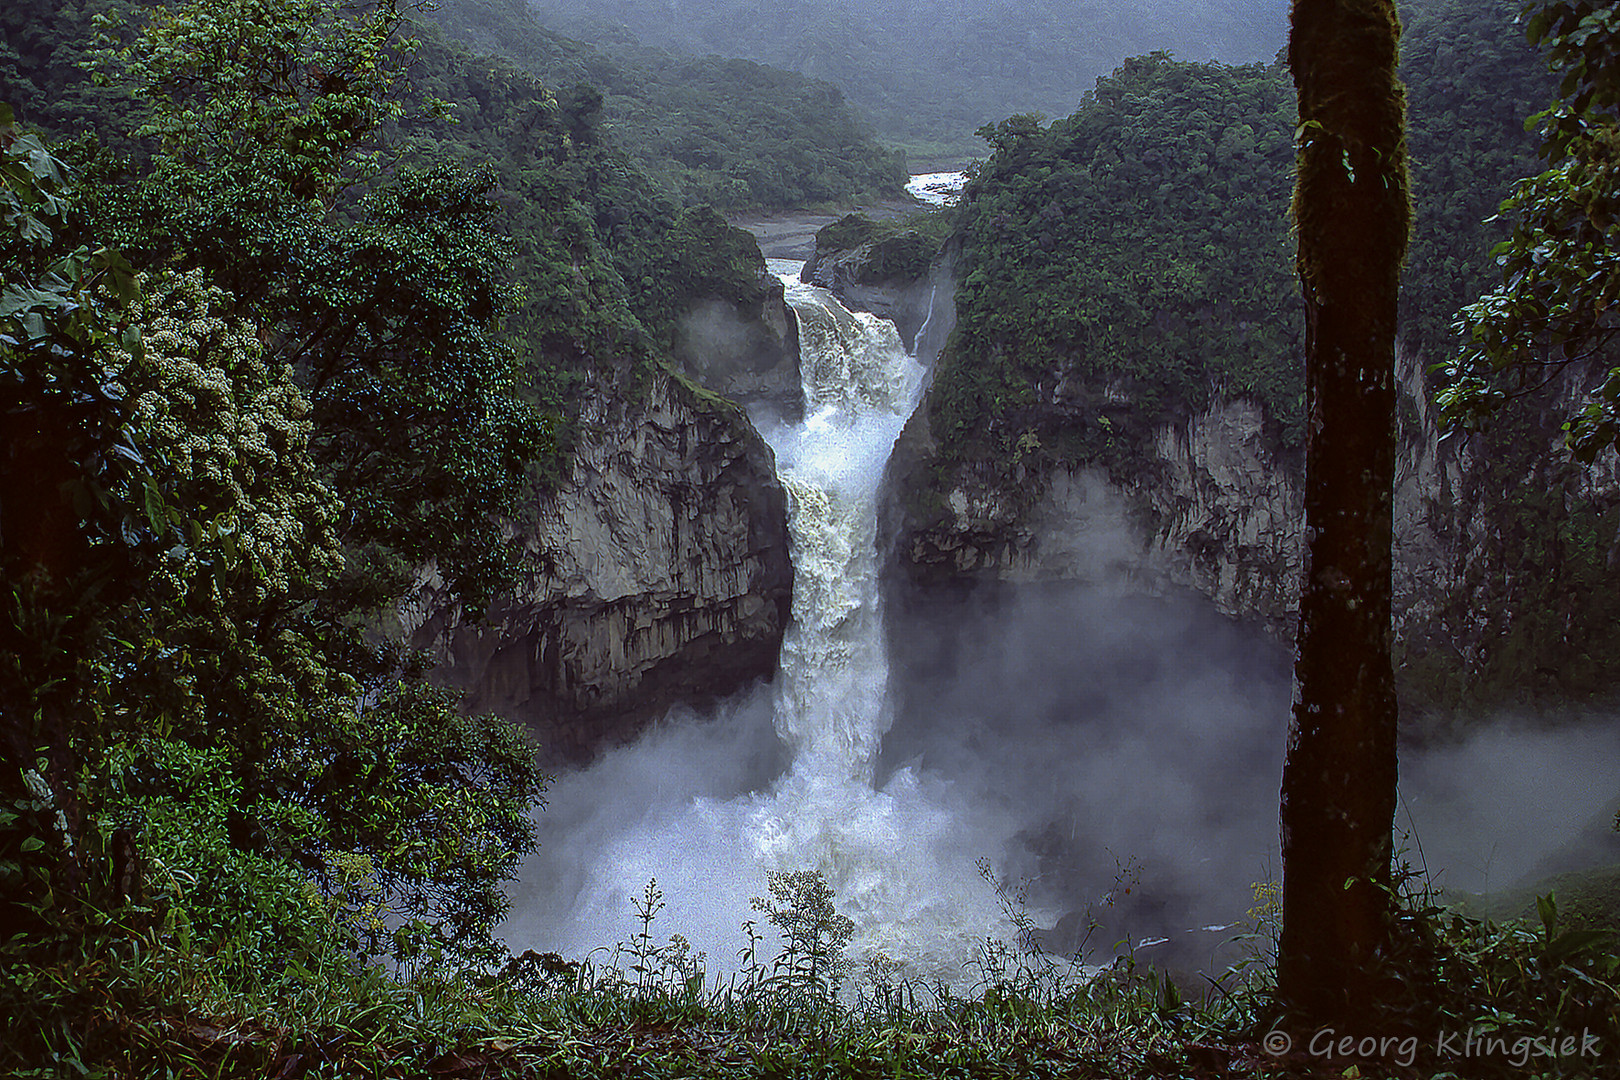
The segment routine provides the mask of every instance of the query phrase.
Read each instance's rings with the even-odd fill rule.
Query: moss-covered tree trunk
[[[1373,999],[1373,967],[1390,931],[1390,867],[1396,784],[1396,712],[1391,659],[1391,560],[1397,291],[1411,219],[1404,137],[1404,94],[1396,77],[1399,26],[1393,0],[1294,0],[1289,53],[1302,124],[1294,212],[1306,316],[1308,444],[1306,462],[1307,573],[1302,594],[1295,699],[1282,787],[1283,923],[1278,960],[1278,996],[1293,1015],[1313,1018],[1365,1016]]]

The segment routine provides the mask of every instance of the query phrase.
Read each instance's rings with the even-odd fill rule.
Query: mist
[[[713,0],[700,4],[661,0],[536,0],[534,11],[547,27],[608,49],[647,46],[693,54],[744,58],[830,82],[889,140],[949,142],[974,150],[976,127],[1016,113],[1038,111],[1050,116],[1068,116],[1099,76],[1108,74],[1128,57],[1165,49],[1184,60],[1242,63],[1271,61],[1286,39],[1287,4],[1265,0],[880,0],[858,4],[842,0]]]
[[[970,991],[985,939],[1016,943],[1018,903],[1040,949],[1095,964],[1126,951],[1180,975],[1218,974],[1243,951],[1233,939],[1254,927],[1257,885],[1280,879],[1277,807],[1292,688],[1292,644],[1225,615],[1192,591],[1148,596],[1130,569],[1141,557],[1122,502],[1092,490],[1083,502],[1095,511],[1045,538],[1076,580],[921,586],[879,568],[875,503],[886,460],[917,398],[918,369],[889,324],[847,312],[828,294],[788,279],[787,294],[799,317],[807,420],[764,427],[793,507],[794,615],[777,677],[706,713],[676,709],[634,742],[558,779],[538,820],[540,849],[523,870],[504,935],[510,947],[580,958],[631,940],[640,929],[635,902],[654,879],[664,900],[652,937],[685,936],[715,977],[735,971],[769,873],[812,868],[828,878],[839,910],[855,922],[852,957],[901,961],[900,977]],[[1620,787],[1620,724],[1595,713],[1547,729],[1508,716],[1478,721],[1452,744],[1402,747],[1398,835],[1404,858],[1441,889],[1473,893],[1620,857],[1609,826]]]
[[[931,978],[971,969],[974,944],[986,936],[1014,937],[994,891],[977,870],[981,858],[1026,901],[1043,950],[1098,964],[1122,949],[1178,972],[1218,972],[1241,952],[1231,939],[1249,925],[1255,884],[1280,879],[1277,833],[1278,789],[1291,691],[1290,649],[1259,631],[1227,619],[1198,597],[1147,598],[1115,586],[1036,585],[902,599],[889,605],[892,725],[884,739],[869,808],[849,811],[855,858],[885,859],[890,888],[909,894],[904,910],[932,906],[933,916],[880,939],[887,956],[924,952]],[[790,757],[773,727],[776,688],[766,684],[709,714],[673,712],[635,744],[610,751],[589,768],[559,777],[538,820],[542,847],[524,870],[505,935],[510,946],[577,956],[630,939],[636,925],[631,900],[654,877],[668,902],[653,935],[683,934],[707,954],[710,974],[734,970],[751,897],[766,895],[761,833],[783,825],[770,811],[773,789],[784,784]],[[1463,742],[1402,750],[1398,846],[1444,890],[1478,893],[1538,875],[1620,859],[1609,825],[1620,784],[1620,732],[1609,715],[1593,715],[1548,731],[1508,717],[1483,723]]]

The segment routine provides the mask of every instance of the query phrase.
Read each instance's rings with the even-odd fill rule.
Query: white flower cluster
[[[117,356],[119,378],[135,393],[134,424],[167,506],[178,510],[182,544],[173,555],[172,582],[186,592],[204,566],[213,568],[211,590],[217,589],[220,577],[246,578],[258,600],[288,589],[294,575],[320,579],[339,570],[342,558],[334,528],[342,507],[334,493],[316,478],[308,447],[313,430],[309,403],[286,370],[271,373],[254,326],[216,314],[227,306],[227,294],[207,285],[200,271],[188,274],[168,273],[145,281],[141,311],[145,357]]]

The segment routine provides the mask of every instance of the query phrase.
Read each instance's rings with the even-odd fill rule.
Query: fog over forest
[[[930,144],[961,147],[979,125],[1020,112],[1068,115],[1098,76],[1109,73],[1126,57],[1166,49],[1180,59],[1241,63],[1271,59],[1285,41],[1287,4],[1276,0],[837,0],[535,0],[534,9],[542,22],[566,34],[607,47],[636,44],[751,59],[832,82],[876,125],[880,135],[922,151]]]

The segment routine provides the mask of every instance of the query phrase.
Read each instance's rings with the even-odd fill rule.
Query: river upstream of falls
[[[881,957],[900,964],[891,977],[964,992],[982,979],[986,940],[1012,944],[1019,934],[988,874],[1027,895],[1038,942],[1060,957],[1085,947],[1099,961],[1120,944],[1182,970],[1218,970],[1234,957],[1232,939],[1267,914],[1253,884],[1275,878],[1278,782],[1291,690],[1287,647],[1220,617],[1200,598],[1143,598],[1117,582],[1042,588],[980,610],[898,611],[886,644],[875,545],[877,487],[898,434],[917,401],[923,372],[888,322],[845,310],[829,293],[797,282],[798,264],[772,260],[799,318],[805,421],[796,425],[761,423],[789,497],[795,580],[792,618],[776,680],[704,717],[677,710],[636,741],[556,780],[538,820],[540,849],[524,868],[503,933],[510,947],[579,958],[631,941],[641,930],[635,903],[654,879],[665,903],[650,931],[655,944],[682,934],[714,979],[738,970],[752,921],[765,967],[776,956],[776,931],[752,905],[772,872],[819,871],[855,928],[847,954],[858,966]],[[1607,716],[1548,732],[1500,720],[1481,725],[1466,743],[1403,754],[1399,843],[1425,860],[1438,885],[1476,891],[1575,866],[1547,859],[1620,862],[1611,823],[1620,786],[1620,726]],[[891,662],[904,694],[891,692]]]

